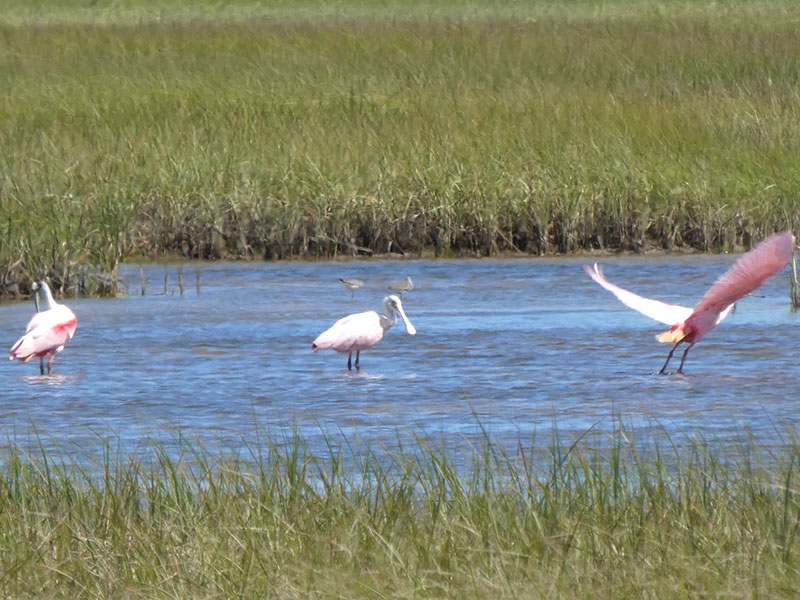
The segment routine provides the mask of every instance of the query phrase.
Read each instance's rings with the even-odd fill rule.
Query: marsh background
[[[491,256],[506,252],[537,255],[592,250],[687,249],[709,251],[745,249],[772,230],[797,227],[798,53],[797,14],[792,2],[750,2],[721,7],[699,2],[474,2],[422,3],[354,1],[343,3],[173,2],[8,2],[3,12],[0,66],[3,240],[0,257],[5,294],[27,289],[30,277],[46,275],[69,294],[112,293],[114,269],[124,257],[173,254],[191,258],[317,258],[376,253]]]

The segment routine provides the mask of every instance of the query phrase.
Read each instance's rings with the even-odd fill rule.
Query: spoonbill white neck
[[[38,282],[33,282],[32,289],[37,309],[37,312],[49,311],[57,305],[52,295],[52,293],[47,283],[43,281]]]

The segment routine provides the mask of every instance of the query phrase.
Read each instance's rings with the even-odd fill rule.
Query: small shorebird
[[[351,293],[351,301],[353,300],[355,291],[364,285],[364,281],[360,279],[356,278],[340,278],[339,280]]]
[[[394,295],[390,295],[383,299],[383,314],[372,311],[353,314],[342,318],[315,339],[311,346],[314,351],[328,349],[333,349],[341,353],[348,353],[348,370],[352,370],[352,353],[356,352],[355,370],[360,370],[359,360],[361,351],[371,348],[381,340],[385,332],[396,323],[398,314],[404,321],[407,331],[411,335],[415,335],[417,331],[405,315],[400,298]]]
[[[55,301],[46,282],[33,282],[32,287],[37,312],[28,323],[25,334],[11,347],[9,360],[17,359],[23,363],[35,357],[40,357],[40,373],[44,375],[44,357],[50,356],[47,366],[47,373],[50,374],[56,353],[64,349],[65,345],[74,335],[77,323],[75,315],[69,308]]]
[[[387,288],[403,296],[405,293],[409,292],[414,289],[414,285],[410,276],[407,276],[406,279],[398,283],[389,285]]]

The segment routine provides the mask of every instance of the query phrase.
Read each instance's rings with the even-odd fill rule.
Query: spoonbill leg
[[[668,365],[672,357],[674,352],[678,346],[684,340],[679,340],[671,349],[663,366],[659,372],[659,374],[665,374]],[[681,363],[681,367],[682,365],[684,363]],[[684,356],[685,359],[685,353]]]
[[[685,359],[690,349],[693,347],[694,343],[690,343],[684,352],[681,361],[679,368],[677,372],[678,373],[683,374],[683,371],[682,371]]]

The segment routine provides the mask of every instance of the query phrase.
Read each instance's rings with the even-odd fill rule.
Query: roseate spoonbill
[[[339,281],[344,285],[347,290],[351,292],[351,302],[354,298],[354,292],[358,289],[364,285],[364,281],[360,279],[356,278],[345,278],[347,279],[340,278]]]
[[[655,337],[661,343],[674,343],[659,374],[664,374],[674,352],[681,343],[688,343],[677,372],[682,373],[685,360],[690,349],[727,316],[736,301],[756,290],[791,260],[796,239],[789,230],[765,239],[753,249],[736,260],[729,270],[719,278],[693,309],[642,297],[619,287],[606,280],[596,263],[593,268],[586,264],[585,271],[594,281],[612,293],[625,305],[651,318],[672,326],[668,331]]]
[[[11,347],[9,360],[17,359],[22,362],[26,362],[35,357],[40,357],[40,373],[44,375],[44,357],[50,356],[47,365],[47,373],[50,374],[56,353],[60,352],[75,333],[77,322],[76,317],[70,309],[54,300],[50,289],[46,282],[42,281],[32,285],[37,311],[28,323],[25,334]]]
[[[372,311],[353,314],[345,317],[336,322],[333,326],[318,336],[312,344],[312,349],[316,351],[330,348],[342,353],[348,353],[348,370],[352,370],[352,353],[356,351],[355,369],[360,370],[359,360],[361,351],[371,348],[381,340],[385,332],[396,323],[398,314],[404,321],[407,331],[411,335],[416,335],[416,330],[404,312],[400,298],[395,295],[390,295],[383,299],[383,314]]]
[[[414,285],[412,280],[410,276],[407,276],[404,280],[398,283],[389,285],[387,288],[403,296],[406,293],[414,289]]]

